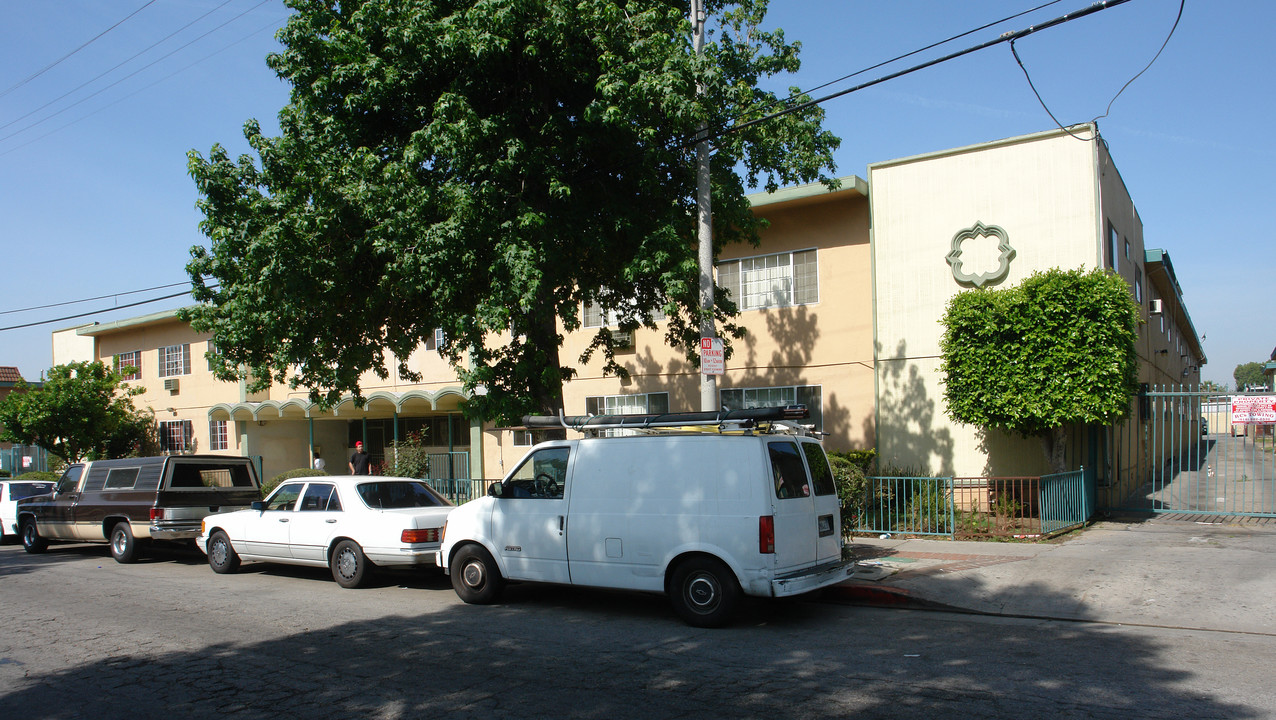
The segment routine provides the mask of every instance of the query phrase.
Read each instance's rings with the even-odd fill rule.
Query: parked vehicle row
[[[523,418],[529,428],[553,421],[593,435],[643,428],[647,434],[550,441],[538,445],[484,497],[456,507],[422,480],[375,476],[298,478],[281,484],[264,500],[255,499],[259,483],[251,464],[238,458],[176,457],[73,465],[50,495],[19,501],[17,519],[27,551],[42,552],[49,540],[108,542],[120,563],[137,559],[137,538],[192,539],[217,574],[232,573],[246,560],[327,567],[340,587],[360,587],[378,567],[442,567],[462,601],[476,605],[497,602],[507,582],[543,582],[667,594],[677,615],[693,626],[714,627],[728,623],[742,596],[781,597],[810,592],[845,580],[853,565],[843,560],[838,498],[830,465],[818,440],[787,420],[792,410],[767,408],[749,411],[570,418]],[[196,503],[178,487],[200,492],[207,502]],[[143,500],[149,500],[149,513],[136,510]],[[126,491],[122,475],[134,477]]]

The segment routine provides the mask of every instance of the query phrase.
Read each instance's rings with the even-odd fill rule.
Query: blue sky
[[[270,133],[288,90],[263,63],[288,12],[280,0],[138,0],[39,2],[5,3],[6,21],[0,28],[0,308],[0,328],[61,318],[182,291],[182,286],[128,295],[122,293],[184,282],[190,246],[201,243],[195,188],[186,171],[186,153],[221,143],[235,155],[246,150],[240,128],[253,117]],[[1143,221],[1146,244],[1168,250],[1208,358],[1203,378],[1230,384],[1237,363],[1266,360],[1276,342],[1270,289],[1276,249],[1269,213],[1276,145],[1273,122],[1276,4],[1262,0],[1188,0],[1179,28],[1157,62],[1121,94],[1099,125]],[[839,175],[864,175],[870,163],[1050,129],[1055,124],[1038,103],[1005,43],[829,102],[826,126],[844,140],[836,157]],[[812,87],[1046,2],[1042,0],[773,0],[767,24],[802,42],[803,70],[782,84]],[[1102,116],[1114,95],[1151,60],[1169,34],[1180,0],[1135,0],[1024,38],[1015,45],[1051,111],[1065,124]],[[91,320],[106,321],[178,307],[187,299],[180,298],[0,333],[0,365],[16,365],[29,380],[51,365],[51,330]],[[1064,0],[902,63],[820,91],[819,95],[1090,6],[1088,0]],[[139,8],[136,14],[69,58],[30,78]],[[98,297],[105,299],[24,312],[13,310]],[[172,34],[167,40],[116,69],[118,65]]]

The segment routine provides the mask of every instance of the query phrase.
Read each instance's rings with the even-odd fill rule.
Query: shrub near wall
[[[261,488],[261,494],[263,498],[267,497],[279,484],[286,480],[301,477],[326,476],[330,474],[325,471],[311,468],[298,468],[278,474],[264,483]]]
[[[867,492],[868,488],[867,475],[876,455],[875,449],[861,451],[831,451],[827,453],[834,476],[840,503],[841,526],[844,534],[848,534],[861,524],[868,501]]]

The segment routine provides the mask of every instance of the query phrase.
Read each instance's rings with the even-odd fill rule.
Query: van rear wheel
[[[676,613],[690,626],[709,628],[726,626],[735,611],[742,593],[733,572],[726,565],[715,559],[706,557],[692,557],[680,563],[674,571],[669,589],[670,600]]]
[[[504,581],[493,558],[482,546],[470,544],[464,546],[457,551],[450,565],[450,577],[454,590],[463,601],[470,604],[491,604],[499,598],[504,586]]]
[[[38,529],[34,520],[28,519],[21,524],[20,532],[22,543],[26,552],[34,554],[42,553],[48,548],[48,541],[40,535]]]
[[[124,564],[134,563],[138,558],[138,544],[132,533],[129,522],[117,522],[110,531],[110,547],[113,558],[118,562]]]

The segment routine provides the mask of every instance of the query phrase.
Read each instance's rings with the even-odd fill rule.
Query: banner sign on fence
[[[1267,395],[1265,396],[1233,396],[1231,400],[1231,423],[1236,424],[1276,424],[1276,396]]]

